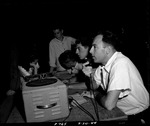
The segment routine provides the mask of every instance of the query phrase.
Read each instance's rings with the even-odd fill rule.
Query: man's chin
[[[80,57],[79,56],[80,60],[84,60],[84,58]]]
[[[98,60],[94,59],[94,63],[99,63]]]

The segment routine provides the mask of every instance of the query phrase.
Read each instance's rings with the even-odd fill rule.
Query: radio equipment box
[[[26,119],[27,122],[43,122],[66,117],[69,115],[69,110],[67,92],[67,88],[65,84],[55,77],[51,77],[44,79],[40,79],[29,82],[25,82],[25,80],[22,85],[22,92],[24,104]]]

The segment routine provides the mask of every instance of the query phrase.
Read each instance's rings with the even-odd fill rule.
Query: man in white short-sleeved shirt
[[[93,83],[93,88],[97,90],[100,86],[104,93],[100,92],[97,94],[96,98],[99,104],[100,104],[105,108],[109,110],[111,110],[116,107],[116,106],[122,110],[125,114],[130,115],[136,114],[141,112],[149,107],[149,94],[144,85],[141,76],[139,72],[135,66],[130,59],[118,51],[117,44],[119,42],[116,37],[113,33],[109,31],[105,31],[98,34],[95,38],[91,49],[90,52],[92,54],[94,62],[97,63],[101,63],[101,66],[98,67],[95,72],[93,76],[95,81],[95,83]]]
[[[65,51],[67,50],[71,50],[71,47],[74,43],[75,45],[75,38],[70,37],[68,36],[64,36],[63,33],[63,29],[59,28],[55,28],[57,29],[53,30],[55,37],[55,38],[50,41],[49,46],[49,61],[50,69],[50,73],[53,73],[54,71],[63,71],[65,70],[60,64],[58,59],[60,55],[61,54]],[[56,67],[56,70],[55,69]]]

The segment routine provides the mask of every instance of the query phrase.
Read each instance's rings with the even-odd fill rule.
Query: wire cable
[[[72,100],[72,102],[80,109],[88,115],[94,120],[92,121],[96,121],[92,114],[88,111],[82,106],[72,97],[73,102]]]
[[[96,121],[94,117],[92,117],[94,116],[90,114],[92,113],[90,113],[77,102],[74,102],[75,105],[88,115],[94,120],[92,121]]]
[[[70,108],[69,111],[69,113],[67,117],[65,117],[65,119],[61,122],[64,122],[69,118],[72,108]]]
[[[91,90],[90,91],[91,96],[93,93],[94,99],[93,101],[91,98],[92,103],[94,107],[95,113],[99,122],[100,119],[99,118],[98,107],[97,102],[95,100],[95,95],[93,90]],[[90,82],[92,89],[93,89],[94,85],[93,87],[92,76],[90,73]]]
[[[96,116],[99,122],[99,116],[97,103],[95,100],[95,95],[93,94],[94,95],[94,99],[90,98],[90,99],[92,102],[95,112]],[[91,94],[93,92],[92,90]]]

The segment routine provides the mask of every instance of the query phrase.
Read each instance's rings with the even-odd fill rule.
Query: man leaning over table
[[[113,108],[117,107],[123,111],[126,115],[138,115],[140,114],[149,107],[149,94],[144,85],[140,74],[138,70],[131,60],[121,52],[117,51],[119,50],[118,46],[120,42],[115,34],[114,34],[110,31],[100,31],[96,36],[93,41],[92,46],[90,50],[90,52],[92,55],[94,61],[93,62],[103,64],[98,67],[94,73],[90,73],[85,71],[85,74],[90,77],[90,75],[93,75],[93,83],[91,88],[97,92],[95,95],[96,95],[96,99],[99,104],[108,110],[112,110]]]

